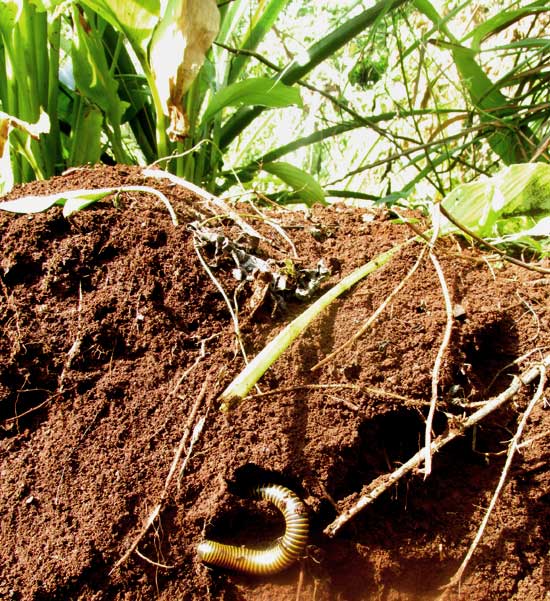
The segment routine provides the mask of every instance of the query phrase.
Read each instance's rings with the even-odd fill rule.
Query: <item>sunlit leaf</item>
[[[102,112],[92,104],[83,108],[79,113],[78,118],[74,124],[71,132],[70,141],[70,153],[68,161],[68,165],[75,166],[89,164],[95,164],[99,162],[102,150],[102,136],[104,120]]]
[[[492,177],[475,182],[460,185],[447,195],[442,204],[449,213],[459,222],[478,235],[497,243],[521,239],[525,242],[531,236],[546,236],[550,217],[550,165],[539,163],[510,165]],[[442,233],[459,232],[459,229],[444,218],[442,224]],[[547,240],[548,250],[550,250],[549,240]]]
[[[41,111],[39,119],[36,123],[29,123],[0,111],[0,194],[5,194],[14,186],[14,178],[11,164],[9,136],[10,132],[15,128],[24,132],[34,139],[38,139],[41,134],[48,133],[50,129],[50,121],[48,115],[43,111]]]
[[[110,195],[122,192],[134,192],[145,193],[155,196],[164,204],[170,215],[173,225],[178,225],[177,217],[167,197],[160,191],[152,187],[138,185],[91,189],[80,189],[61,192],[49,195],[30,195],[8,201],[0,202],[0,210],[17,213],[29,214],[41,212],[46,210],[54,205],[63,205],[63,215],[68,216]]]
[[[108,22],[117,30],[123,32],[130,42],[135,50],[143,56],[147,54],[147,46],[154,28],[158,21],[160,10],[160,0],[80,0],[80,4],[87,6],[96,12]]]
[[[61,205],[65,206],[69,203],[69,212],[64,211],[65,216],[76,210],[76,206],[85,206],[105,197],[113,191],[103,189],[101,190],[83,190],[69,191],[48,195],[29,195],[20,197],[14,200],[0,202],[0,210],[16,213],[31,214],[42,212],[55,205]]]
[[[260,3],[251,21],[250,26],[243,39],[240,45],[241,50],[248,51],[255,51],[258,45],[272,28],[281,11],[287,6],[290,0],[268,0]],[[250,57],[244,52],[234,57],[232,61],[231,66],[228,83],[232,83],[237,80]]]
[[[547,0],[538,0],[530,5],[515,9],[505,10],[499,12],[491,18],[472,29],[462,41],[463,42],[468,39],[471,39],[471,49],[478,51],[482,41],[510,26],[526,16],[548,11]]]
[[[8,0],[0,2],[0,30],[5,37],[9,38],[17,20],[18,20],[20,12],[18,2]]]
[[[299,90],[268,78],[261,77],[259,78],[250,78],[230,85],[220,90],[212,99],[203,116],[203,122],[206,122],[219,111],[228,106],[260,106],[272,108],[279,108],[294,105],[303,106]]]
[[[289,163],[283,162],[274,162],[263,165],[263,170],[276,176],[290,186],[294,190],[301,200],[310,205],[316,202],[321,203],[325,203],[325,194],[322,188],[319,184],[311,175]]]

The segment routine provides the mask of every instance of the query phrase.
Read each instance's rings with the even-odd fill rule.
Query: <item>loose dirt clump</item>
[[[363,263],[412,235],[385,210],[374,213],[342,207],[315,208],[308,214],[292,212],[269,213],[287,236],[247,205],[238,211],[263,237],[254,239],[224,214],[211,218],[207,227],[221,235],[206,244],[188,224],[208,214],[207,203],[167,180],[146,179],[136,167],[83,169],[14,190],[11,196],[120,185],[151,185],[168,195],[181,221],[176,228],[157,197],[125,192],[64,219],[59,207],[29,217],[0,213],[0,421],[1,489],[0,598],[20,600],[137,600],[141,599],[310,600],[436,600],[459,566],[476,533],[501,475],[509,442],[539,382],[522,387],[512,400],[434,455],[432,475],[408,474],[331,537],[322,532],[343,511],[354,504],[370,481],[397,468],[422,448],[434,366],[447,318],[439,278],[427,259],[366,334],[319,370],[310,369],[350,337],[407,274],[421,250],[420,244],[406,246],[393,260],[331,305],[259,381],[260,390],[228,413],[219,412],[218,395],[244,365],[227,304],[199,259],[199,253],[231,301],[237,301],[241,341],[250,358],[310,302],[294,298],[291,288],[299,274],[319,272],[322,264],[332,273],[320,286],[319,294]],[[550,342],[550,297],[547,276],[512,266],[448,239],[436,249],[454,306],[451,338],[440,371],[433,436],[440,435],[478,408],[476,404],[507,390],[514,377],[547,355]],[[454,588],[448,599],[539,601],[550,591],[550,480],[548,442],[550,415],[547,399],[536,404],[499,500],[457,592]],[[289,487],[303,499],[309,510],[311,533],[303,560],[277,576],[257,577],[208,568],[198,561],[195,547],[205,537],[251,547],[281,535],[280,515],[270,506],[238,495],[249,485],[267,480]],[[278,291],[269,286],[270,274],[246,281],[237,247],[287,275]]]

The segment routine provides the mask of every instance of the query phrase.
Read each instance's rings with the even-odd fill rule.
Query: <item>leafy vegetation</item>
[[[296,0],[233,0],[229,2],[158,0],[47,0],[7,0],[0,4],[0,152],[4,192],[14,183],[52,176],[68,167],[100,161],[149,164],[160,159],[169,170],[215,193],[260,192],[280,202],[299,200],[307,204],[342,197],[429,206],[461,184],[494,174],[505,165],[548,161],[550,87],[547,64],[550,52],[548,4],[543,0],[531,2],[495,0],[485,6],[442,0],[380,1],[373,5],[353,0],[327,6],[310,5]],[[41,134],[28,128],[39,122]]]

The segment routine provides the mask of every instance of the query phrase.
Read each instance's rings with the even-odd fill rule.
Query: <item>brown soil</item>
[[[478,528],[502,472],[506,450],[538,382],[524,387],[510,402],[434,456],[433,473],[425,480],[421,472],[403,478],[330,539],[322,530],[358,498],[364,486],[403,463],[422,447],[434,361],[445,330],[446,314],[440,284],[428,258],[367,334],[319,371],[309,369],[353,334],[412,267],[421,247],[413,244],[326,310],[260,380],[260,391],[287,391],[249,398],[228,414],[219,411],[218,395],[243,366],[227,306],[197,257],[188,223],[211,208],[178,186],[144,178],[136,168],[82,170],[14,191],[11,195],[125,184],[150,184],[167,193],[181,220],[176,228],[157,198],[127,192],[64,219],[59,207],[30,217],[0,213],[1,255],[0,286],[0,449],[1,465],[0,598],[30,600],[222,599],[227,600],[434,600],[458,568]],[[449,239],[437,250],[454,304],[463,307],[456,314],[439,381],[440,400],[434,423],[434,435],[475,410],[464,405],[491,397],[509,387],[513,377],[545,354],[550,343],[549,281],[539,274],[504,264]],[[549,409],[543,398],[531,414],[523,439],[531,441],[517,453],[507,481],[478,548],[452,600],[543,600],[550,589],[549,526],[550,522]],[[321,258],[333,273],[321,286],[321,292],[360,265],[412,234],[383,211],[370,220],[367,212],[335,207],[275,216],[297,248],[299,267],[315,269]],[[289,486],[307,503],[312,531],[303,561],[276,576],[254,577],[206,567],[196,558],[196,545],[204,536],[245,545],[275,539],[282,524],[275,509],[236,494],[248,485],[266,479]],[[201,246],[201,252],[231,299],[238,297],[241,335],[248,355],[253,357],[278,330],[306,307],[287,291],[275,296],[266,289],[262,278],[243,284],[231,276],[236,264],[222,244]],[[264,237],[253,253],[280,263],[292,256],[289,243],[248,205],[241,210]],[[189,454],[190,435],[182,453],[189,456],[182,476],[165,484],[178,444],[202,417],[205,424]],[[208,224],[245,247],[253,244],[230,219],[218,219]],[[160,514],[124,563],[118,565],[159,501]],[[538,348],[518,365],[513,361]]]

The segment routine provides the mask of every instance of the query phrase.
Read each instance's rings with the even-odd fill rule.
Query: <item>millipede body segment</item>
[[[198,546],[197,550],[199,557],[203,562],[220,567],[257,575],[274,574],[287,568],[301,556],[307,542],[309,523],[305,505],[291,490],[279,485],[270,484],[258,486],[251,490],[250,494],[253,498],[264,499],[274,504],[283,514],[285,521],[285,533],[275,544],[263,549],[251,549],[246,547],[224,544],[209,540],[202,541]]]

